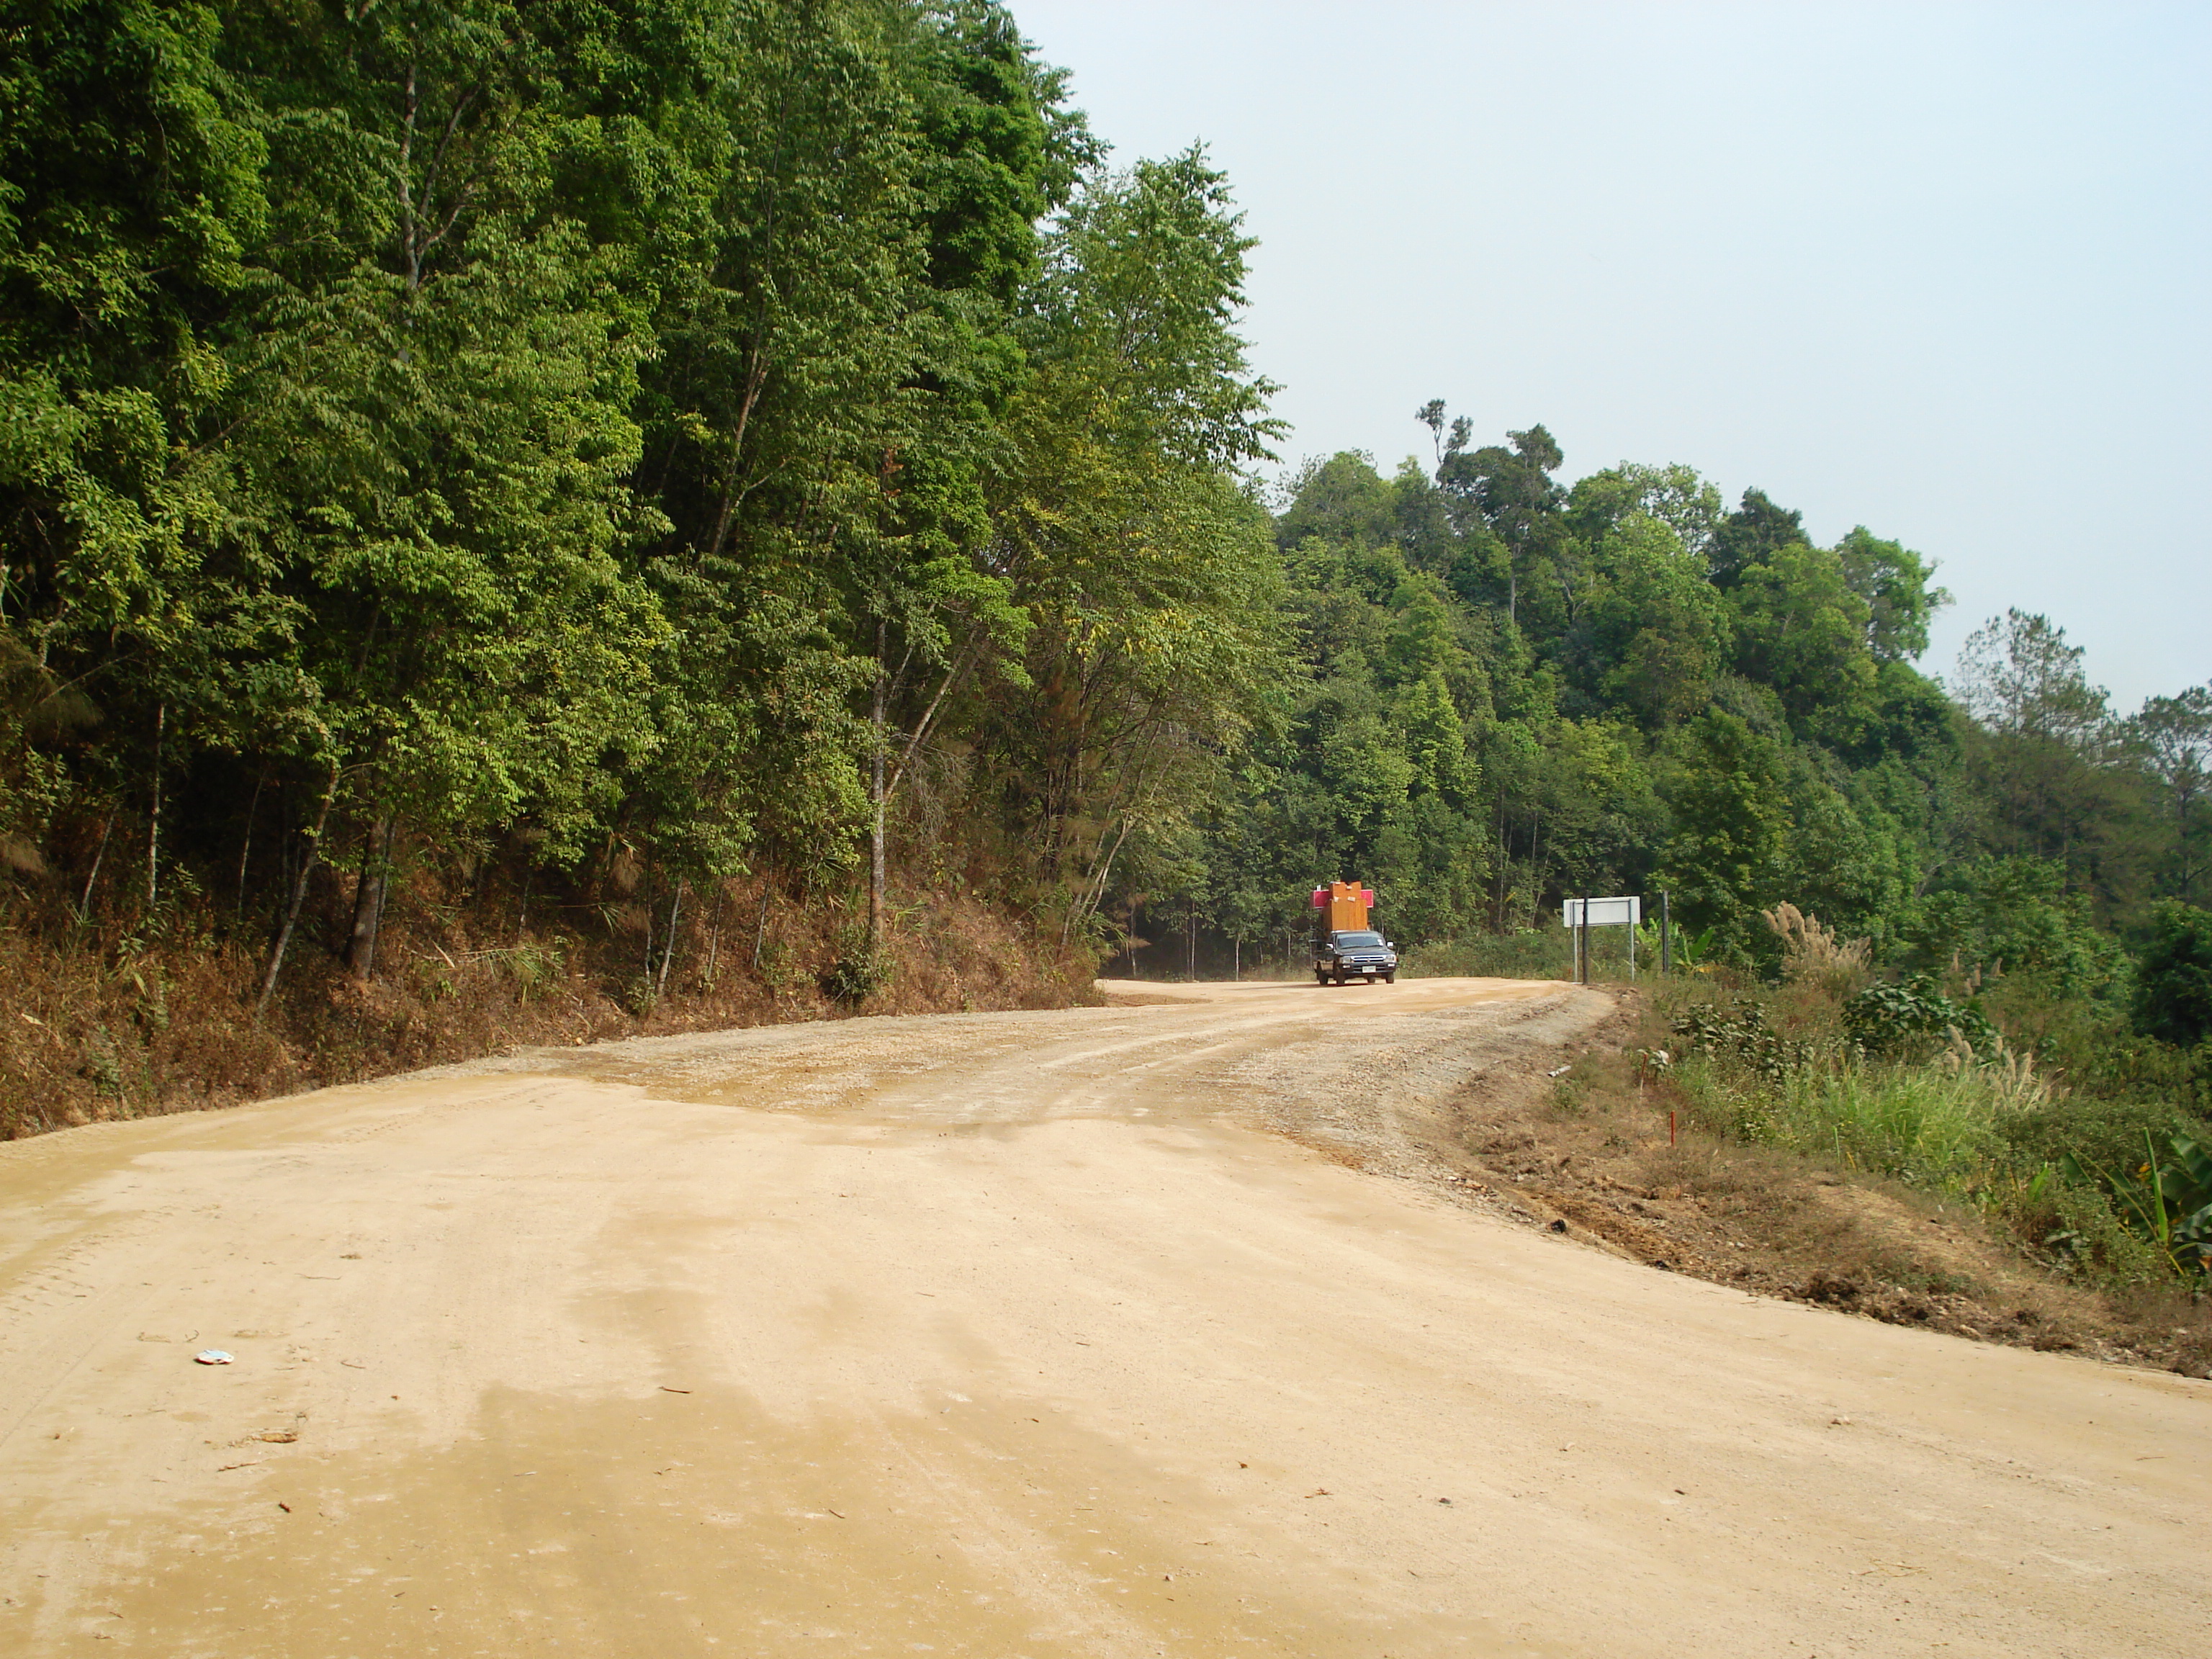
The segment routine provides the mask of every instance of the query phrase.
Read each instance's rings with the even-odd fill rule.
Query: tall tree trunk
[[[389,874],[392,820],[391,814],[380,812],[372,818],[365,841],[360,874],[356,886],[352,925],[345,959],[348,970],[356,979],[366,982],[372,974]]]
[[[1502,788],[1498,794],[1498,864],[1495,888],[1492,923],[1493,932],[1502,935],[1507,931],[1507,920],[1505,913],[1510,854],[1509,831],[1504,806],[1504,795]]]
[[[945,697],[963,673],[974,642],[972,635],[955,657],[944,678],[908,740],[898,763],[890,768],[884,790],[885,796],[896,793],[933,726]]]
[[[161,799],[161,752],[166,719],[166,702],[158,704],[154,740],[151,794],[149,829],[146,911],[150,915],[156,907],[158,897],[158,852]]]
[[[257,1001],[254,1018],[257,1026],[261,1023],[276,986],[313,869],[319,860],[323,836],[337,784],[338,772],[334,764],[325,785],[314,826],[307,833],[307,846],[301,854],[283,919]]]
[[[89,907],[105,853],[114,823],[114,813],[112,810],[104,822],[102,833],[88,876],[79,909],[88,921]]]
[[[1076,927],[1103,906],[1115,860],[1128,835],[1133,821],[1133,814],[1121,817],[1120,830],[1110,848],[1106,848],[1078,898],[1065,915],[1061,939],[1063,949],[1069,943]],[[1135,905],[1132,902],[1130,931],[1133,939]],[[1130,945],[1131,959],[1133,970],[1134,946]]]
[[[868,946],[872,960],[882,948],[882,916],[885,883],[885,684],[884,666],[885,625],[878,622],[876,643],[877,673],[872,690],[870,774],[871,827],[871,859],[867,929]]]
[[[1540,842],[1541,816],[1540,811],[1535,819],[1531,832],[1530,875],[1531,884],[1529,925],[1532,931],[1539,927],[1540,908],[1542,902],[1544,884],[1544,867],[1540,860]]]
[[[709,927],[709,957],[704,977],[706,989],[711,991],[714,983],[719,952],[719,935],[726,895],[725,882],[717,880],[715,893],[715,900]]]
[[[679,878],[672,903],[670,922],[655,988],[656,998],[664,994],[675,950],[678,936],[678,925],[686,886],[684,879]]]
[[[241,921],[252,833],[259,800],[267,776],[265,769],[257,777],[256,787],[251,799],[242,841],[234,908],[234,922]]]

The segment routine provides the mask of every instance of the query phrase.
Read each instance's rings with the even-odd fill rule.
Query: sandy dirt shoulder
[[[1392,987],[1129,987],[1094,1010],[847,1021],[535,1052],[211,1115],[100,1124],[0,1149],[0,1653],[485,1654],[1472,1655],[2170,1654],[2195,1650],[2212,1618],[2199,1516],[2212,1384],[1857,1321],[1673,1275],[1499,1218],[1446,1183],[1425,1151],[1443,1104],[1474,1075],[1539,1077],[1607,1012],[1590,993],[1494,981],[1408,981]]]

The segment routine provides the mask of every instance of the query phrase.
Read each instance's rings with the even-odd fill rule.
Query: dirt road
[[[374,1655],[1463,1656],[2176,1655],[2200,1651],[2212,1608],[2203,1509],[2212,1385],[1879,1325],[1685,1279],[1496,1218],[1437,1182],[1419,1152],[1426,1107],[1485,1066],[1534,1073],[1605,1012],[1597,997],[1559,987],[1433,980],[1378,988],[1210,987],[1178,999],[1066,1012],[867,1020],[540,1053],[222,1113],[91,1127],[0,1149],[0,1651],[314,1659]]]

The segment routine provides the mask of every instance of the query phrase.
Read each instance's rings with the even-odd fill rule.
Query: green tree
[[[287,621],[250,546],[235,538],[234,364],[228,349],[255,281],[248,251],[264,233],[264,140],[218,61],[219,13],[209,6],[121,3],[18,8],[0,35],[0,653],[39,695],[0,704],[0,720],[30,718],[0,737],[10,833],[36,836],[82,791],[105,799],[109,827],[125,806],[144,811],[144,907],[157,899],[164,781],[194,743],[241,741],[261,676],[247,666]],[[73,769],[55,754],[64,707],[73,730],[101,718],[103,741]]]
[[[2212,860],[2212,826],[2207,825],[2203,807],[2209,784],[2212,786],[2212,685],[2191,687],[2174,697],[2150,697],[2130,723],[2131,735],[2164,798],[2171,824],[2163,872],[2170,893],[2193,903]]]
[[[1499,571],[1508,623],[1518,624],[1522,593],[1540,584],[1548,598],[1549,583],[1569,557],[1566,526],[1560,514],[1567,492],[1551,477],[1564,462],[1564,453],[1546,428],[1540,423],[1527,430],[1508,433],[1508,445],[1465,450],[1463,430],[1455,428],[1455,447],[1448,447],[1437,470],[1437,482],[1468,532],[1479,526],[1504,551]],[[1567,576],[1566,589],[1571,594],[1571,575]]]
[[[1675,825],[1661,854],[1662,884],[1670,890],[1685,925],[1694,930],[1713,929],[1722,949],[1743,958],[1764,950],[1758,912],[1790,896],[1789,844],[1794,822],[1784,745],[1735,714],[1715,708],[1686,723],[1675,744],[1667,798]]]
[[[2048,859],[2066,871],[2070,884],[2112,900],[2130,884],[2130,775],[2118,764],[2122,733],[2110,712],[2105,690],[2087,682],[2081,653],[2047,617],[2012,611],[1971,635],[1960,657],[1957,695],[1974,720],[1968,757],[1976,783],[1987,801],[1985,838],[1991,851]]]
[[[652,349],[644,312],[623,295],[624,258],[562,216],[553,166],[566,123],[551,52],[507,6],[337,9],[257,19],[233,32],[228,53],[283,134],[276,158],[288,166],[256,347],[240,374],[240,448],[252,467],[255,535],[300,619],[291,632],[294,705],[283,722],[299,765],[334,780],[362,831],[347,964],[362,978],[372,973],[396,849],[412,833],[441,845],[529,819],[553,858],[572,860],[617,810],[623,768],[651,756],[647,659],[665,628],[656,603],[628,568],[630,550],[657,519],[635,504],[629,483],[641,456],[638,367]]]
[[[1868,648],[1878,662],[1887,663],[1916,659],[1928,648],[1928,626],[1935,612],[1950,602],[1947,591],[1929,586],[1935,564],[1895,542],[1879,539],[1861,526],[1851,530],[1835,550],[1850,587],[1866,605]]]
[[[1714,583],[1723,589],[1732,587],[1748,567],[1768,561],[1783,548],[1808,542],[1802,526],[1802,512],[1781,507],[1760,489],[1747,489],[1736,510],[1723,517],[1713,534],[1710,555]]]
[[[2096,928],[2086,896],[2068,893],[2064,868],[2040,858],[1982,856],[1966,859],[1936,873],[1926,891],[1899,907],[1897,963],[1902,968],[1936,975],[1956,970],[1991,979],[2002,975],[2041,983],[2058,998],[2080,1000],[2101,997],[2119,985],[2126,964],[2116,942]]]
[[[1577,678],[1605,706],[1626,709],[1653,730],[1672,725],[1703,706],[1727,654],[1719,599],[1706,579],[1705,557],[1684,543],[1671,524],[1638,507],[1605,528],[1594,556],[1596,576],[1577,652]]]
[[[991,725],[991,742],[1018,818],[1027,823],[1040,873],[1070,891],[1063,931],[1073,938],[1104,901],[1116,852],[1134,825],[1185,816],[1219,785],[1222,761],[1257,716],[1280,648],[1279,575],[1265,516],[1230,470],[1266,453],[1269,384],[1250,373],[1235,329],[1250,246],[1222,177],[1197,150],[1087,182],[1047,240],[1042,276],[1026,307],[1024,337],[1033,373],[1008,417],[1013,451],[994,510],[993,565],[1029,618],[1021,661]]]
[[[2138,960],[2136,1017],[2139,1030],[2185,1048],[2193,1046],[2212,1036],[2212,912],[2171,901],[2159,904],[2154,912],[2151,934]]]
[[[1854,738],[1869,714],[1876,679],[1876,664],[1866,644],[1871,617],[1868,602],[1851,587],[1842,558],[1800,541],[1784,543],[1738,568],[1729,595],[1734,614],[1735,668],[1745,678],[1774,688],[1799,733],[1834,743]]]

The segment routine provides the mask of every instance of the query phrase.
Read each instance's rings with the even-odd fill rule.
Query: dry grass
[[[1816,917],[1802,912],[1786,901],[1759,914],[1783,944],[1784,980],[1817,987],[1841,1003],[1870,981],[1872,947],[1869,939],[1844,941]]]

